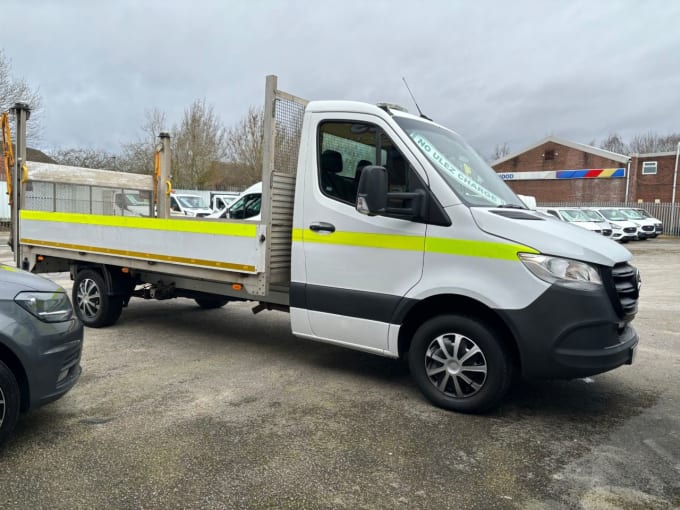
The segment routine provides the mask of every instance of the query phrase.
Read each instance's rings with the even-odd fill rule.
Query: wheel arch
[[[404,358],[409,350],[412,338],[419,326],[428,320],[439,315],[454,314],[460,314],[474,317],[489,324],[496,330],[501,333],[502,337],[512,356],[512,361],[521,373],[521,357],[517,340],[511,329],[498,313],[483,303],[467,296],[452,294],[442,294],[428,297],[415,303],[406,313],[400,326],[398,338],[398,352],[400,358]]]
[[[120,267],[96,263],[85,263],[79,262],[72,264],[70,269],[71,279],[75,281],[77,274],[84,270],[92,270],[98,272],[102,277],[106,285],[107,294],[112,296],[117,295],[129,296],[131,292],[131,288],[134,288],[133,280],[129,273],[121,273]]]
[[[30,406],[30,387],[27,375],[23,364],[17,355],[9,348],[0,341],[0,359],[12,372],[19,386],[20,393],[21,411],[27,411]]]

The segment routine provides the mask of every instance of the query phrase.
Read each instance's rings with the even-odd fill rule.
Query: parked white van
[[[656,238],[660,232],[656,231],[664,228],[659,220],[645,216],[639,209],[627,208],[621,208],[620,211],[629,219],[638,225],[646,237]]]
[[[197,195],[187,194],[180,194],[172,193],[170,196],[170,209],[172,215],[182,215],[194,217],[204,217],[208,216],[213,212],[205,202],[203,198]]]
[[[575,225],[605,236],[606,237],[611,236],[611,228],[607,222],[595,221],[590,218],[585,212],[578,208],[538,208],[537,210],[555,217],[561,220]]]
[[[246,219],[253,221],[261,221],[262,182],[258,182],[245,190],[228,206],[208,216],[210,218]]]
[[[625,243],[631,240],[638,239],[638,226],[632,222],[619,210],[615,208],[592,208],[603,216],[610,224],[612,226],[613,238],[623,243]]]

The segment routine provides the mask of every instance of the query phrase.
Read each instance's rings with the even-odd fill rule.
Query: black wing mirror
[[[368,215],[377,215],[385,212],[387,205],[387,192],[388,182],[386,169],[381,166],[368,165],[364,167],[360,176],[357,193],[357,202],[356,207],[358,212]]]
[[[427,193],[421,189],[411,192],[388,192],[388,180],[386,168],[379,166],[365,166],[362,171],[358,187],[356,208],[358,212],[368,215],[388,215],[411,220],[425,220],[427,209]]]

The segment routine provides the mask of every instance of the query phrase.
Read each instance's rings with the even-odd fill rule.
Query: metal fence
[[[662,203],[654,203],[646,202],[642,203],[634,202],[589,202],[573,201],[565,202],[543,202],[537,203],[538,207],[610,207],[644,209],[652,216],[662,221],[665,235],[680,236],[680,204]]]

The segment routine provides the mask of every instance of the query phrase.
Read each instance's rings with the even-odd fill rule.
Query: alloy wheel
[[[85,278],[79,283],[77,291],[77,305],[82,316],[89,319],[94,319],[97,315],[101,306],[101,292],[95,281],[89,278]]]
[[[456,398],[465,398],[476,394],[482,389],[487,377],[487,363],[483,352],[475,342],[462,334],[454,333],[447,333],[439,336],[430,342],[425,354],[425,367],[427,376],[432,384],[445,395]]]

